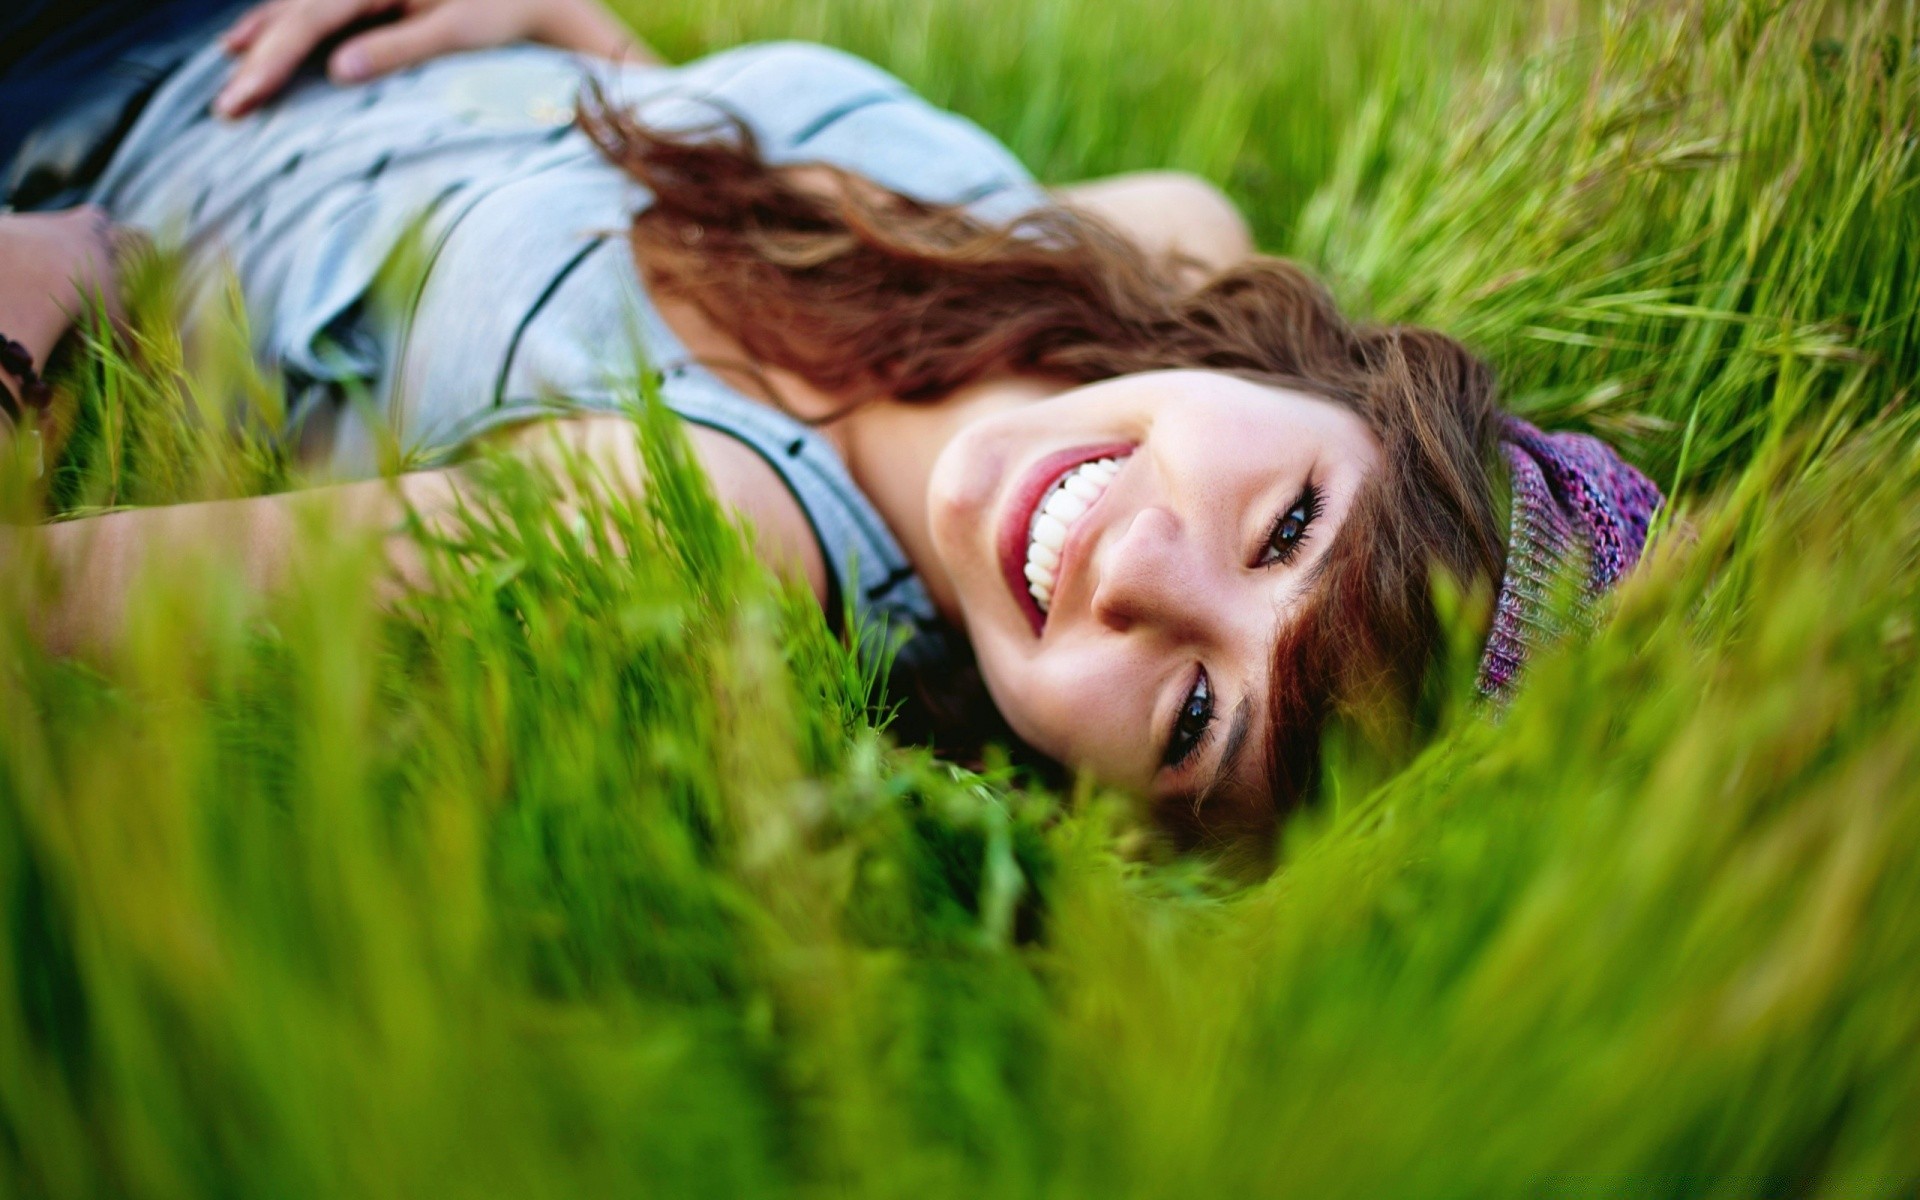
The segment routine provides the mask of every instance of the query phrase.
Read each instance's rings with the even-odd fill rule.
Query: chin
[[[982,522],[988,519],[999,482],[985,454],[963,433],[952,440],[934,462],[927,483],[927,516],[933,541],[949,571],[957,572],[966,568]]]

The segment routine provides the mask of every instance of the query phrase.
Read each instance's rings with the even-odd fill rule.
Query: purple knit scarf
[[[1568,565],[1585,561],[1586,576],[1574,617],[1587,620],[1595,600],[1639,562],[1652,518],[1664,499],[1652,482],[1596,437],[1572,433],[1544,433],[1525,421],[1508,417],[1500,444],[1511,468],[1512,511],[1506,567],[1479,670],[1479,686],[1484,695],[1499,697],[1509,692],[1529,652],[1564,632],[1551,601],[1555,581]]]

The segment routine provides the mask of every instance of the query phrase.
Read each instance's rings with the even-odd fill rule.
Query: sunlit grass
[[[669,420],[635,403],[654,488],[638,502],[585,492],[582,520],[551,503],[553,482],[504,462],[479,466],[492,500],[440,540],[430,589],[395,606],[375,602],[371,541],[315,526],[294,586],[263,602],[184,547],[134,593],[129,638],[110,659],[53,661],[36,649],[13,602],[0,620],[0,1183],[21,1195],[978,1194],[1062,1195],[1909,1194],[1920,1180],[1920,432],[1909,395],[1920,364],[1917,15],[1908,4],[1094,3],[1089,0],[743,0],[717,11],[627,5],[637,26],[677,58],[746,37],[820,37],[870,56],[999,133],[1050,182],[1155,164],[1206,172],[1244,202],[1268,248],[1307,260],[1362,312],[1456,330],[1495,360],[1512,404],[1543,423],[1606,432],[1673,489],[1698,538],[1656,554],[1591,642],[1544,659],[1499,719],[1467,706],[1421,759],[1385,783],[1337,771],[1323,803],[1292,826],[1274,878],[1240,890],[1151,851],[1120,802],[1087,789],[1059,798],[947,767],[876,732],[873,683],[806,599],[774,584],[686,466]],[[97,350],[70,367],[71,432],[45,486],[8,476],[14,519],[285,488],[276,388],[248,364],[231,321],[179,342],[162,265],[139,285],[131,350]]]

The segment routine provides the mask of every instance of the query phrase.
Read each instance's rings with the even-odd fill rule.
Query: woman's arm
[[[362,0],[268,0],[247,11],[222,37],[223,45],[240,59],[213,107],[224,117],[238,117],[270,100],[320,44],[369,19],[388,18],[376,26],[348,36],[327,56],[327,75],[337,83],[356,83],[448,53],[532,41],[612,60],[652,63],[662,60],[596,0]]]
[[[301,530],[310,523],[351,531],[386,532],[383,548],[395,579],[403,587],[424,581],[423,563],[416,543],[404,534],[410,508],[431,526],[456,510],[460,487],[453,472],[439,471],[255,498],[134,509],[30,529],[0,530],[0,578],[24,579],[17,567],[28,539],[34,540],[51,570],[53,593],[27,597],[38,634],[49,648],[61,653],[116,645],[124,627],[126,599],[145,571],[197,560],[233,566],[250,591],[269,591],[290,581]]]
[[[422,551],[410,532],[413,517],[431,531],[453,528],[469,486],[460,470],[448,469],[262,497],[130,510],[28,530],[0,530],[0,581],[22,576],[9,565],[17,562],[22,540],[36,537],[52,568],[58,591],[36,603],[38,631],[50,647],[63,652],[115,644],[123,627],[125,597],[144,571],[199,556],[236,566],[249,589],[267,591],[291,583],[302,532],[313,524],[338,531],[379,535],[396,591],[428,583]],[[827,595],[825,561],[798,504],[770,466],[737,440],[710,430],[688,426],[689,441],[719,500],[754,524],[762,554],[774,570],[810,586],[818,598]],[[646,485],[633,425],[626,417],[604,416],[539,422],[496,439],[499,449],[541,463],[581,462],[610,488],[633,493]]]
[[[118,303],[113,260],[113,229],[104,211],[91,206],[55,213],[0,214],[0,334],[24,347],[37,370],[44,370],[50,354],[76,318],[98,298],[111,309]],[[18,379],[0,370],[0,386],[16,403],[21,399]]]

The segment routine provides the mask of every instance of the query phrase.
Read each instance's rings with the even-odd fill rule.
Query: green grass
[[[316,527],[299,586],[264,607],[219,565],[183,554],[136,591],[126,652],[109,663],[51,662],[24,635],[17,604],[0,621],[0,1194],[69,1196],[600,1195],[1908,1195],[1920,1182],[1920,427],[1910,390],[1920,373],[1920,15],[1907,3],[1100,2],[1093,0],[737,0],[718,15],[629,4],[636,24],[676,57],[752,36],[820,37],[870,56],[999,133],[1049,181],[1156,164],[1204,171],[1245,203],[1267,247],[1311,262],[1356,309],[1460,332],[1497,362],[1511,404],[1544,424],[1604,431],[1674,490],[1700,538],[1638,574],[1593,640],[1543,660],[1498,720],[1467,704],[1413,766],[1386,780],[1340,766],[1321,805],[1290,828],[1277,874],[1243,889],[1156,853],[1115,797],[1047,795],[946,767],[874,731],[871,682],[804,599],[775,587],[715,510],[658,414],[636,416],[659,488],[567,524],[540,479],[496,463],[492,501],[437,555],[437,586],[389,610],[370,599],[371,546]],[[261,491],[291,482],[271,442],[277,394],[227,342],[182,353],[158,275],[142,284],[141,367],[98,353],[78,367],[79,423],[45,496],[12,482],[16,514]],[[181,409],[237,399],[252,416],[237,437],[183,424]]]

